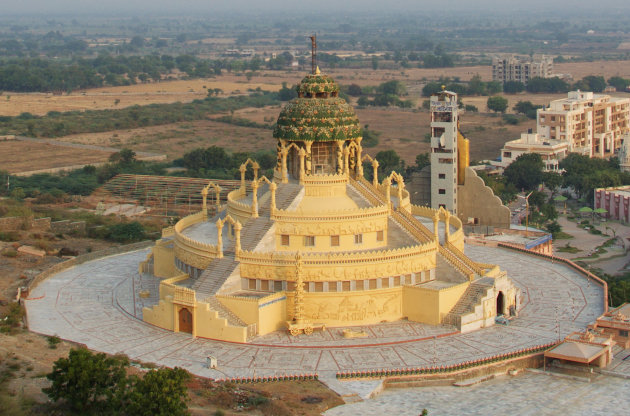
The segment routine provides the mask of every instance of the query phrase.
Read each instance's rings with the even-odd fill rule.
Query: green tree
[[[133,375],[130,381],[130,386],[129,393],[126,394],[124,408],[126,414],[141,416],[172,416],[189,415],[186,404],[187,394],[186,382],[191,378],[188,372],[176,366],[173,370],[167,368],[149,371],[141,378]]]
[[[117,153],[113,153],[109,158],[110,162],[118,163],[122,165],[129,165],[136,161],[136,153],[132,150],[128,148],[123,148]]]
[[[503,87],[503,91],[508,94],[513,94],[521,92],[525,89],[525,85],[523,83],[516,81],[508,81],[504,83]]]
[[[544,164],[540,155],[535,153],[521,155],[508,166],[504,171],[504,176],[507,182],[513,184],[517,189],[532,190],[536,188],[543,181],[543,172]]]
[[[625,91],[628,86],[630,86],[630,80],[618,76],[614,76],[608,79],[608,84],[609,84],[614,87],[618,91]]]
[[[416,165],[416,170],[420,171],[421,170],[425,167],[430,165],[431,164],[430,159],[430,154],[425,152],[425,153],[418,154],[415,159]]]
[[[598,76],[590,75],[585,77],[580,81],[585,85],[579,85],[584,89],[594,92],[603,92],[606,86],[606,82],[603,76]]]
[[[487,105],[488,109],[495,112],[499,112],[504,113],[508,106],[508,100],[505,98],[501,96],[490,96],[487,101]]]
[[[379,177],[384,177],[390,174],[394,170],[400,170],[401,164],[401,160],[398,154],[393,150],[387,150],[378,152],[375,157],[379,163],[378,172],[379,170]]]
[[[124,243],[138,241],[140,241],[145,238],[145,231],[143,225],[136,221],[132,221],[134,222],[116,224],[111,227],[108,238],[113,241]]]
[[[119,402],[119,394],[126,384],[126,368],[128,364],[127,358],[113,357],[107,357],[104,353],[93,354],[85,348],[70,350],[68,358],[61,358],[54,363],[52,372],[46,376],[51,382],[51,386],[42,390],[54,401],[63,401],[70,411],[80,414],[101,414],[116,408]]]

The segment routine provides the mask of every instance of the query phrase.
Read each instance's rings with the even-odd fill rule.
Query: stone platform
[[[104,258],[69,269],[49,278],[37,287],[26,302],[29,326],[32,331],[81,343],[92,349],[109,353],[125,353],[132,359],[170,366],[180,366],[197,375],[216,378],[317,372],[321,378],[333,379],[337,371],[414,367],[462,362],[543,344],[562,338],[570,332],[583,329],[603,312],[603,289],[566,266],[503,249],[469,246],[465,251],[476,261],[500,264],[522,291],[523,299],[519,317],[508,326],[499,325],[465,334],[456,333],[452,327],[426,325],[404,321],[361,327],[369,335],[364,338],[346,339],[341,334],[343,328],[331,328],[311,336],[290,337],[282,331],[255,338],[248,344],[238,344],[198,338],[194,339],[188,334],[166,331],[141,322],[142,307],[156,303],[158,279],[137,274],[137,264],[147,256],[146,250]],[[216,371],[204,368],[207,355],[217,356],[219,366]],[[148,289],[153,297],[141,299],[139,292]]]

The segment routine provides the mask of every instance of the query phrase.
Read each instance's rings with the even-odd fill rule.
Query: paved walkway
[[[334,328],[319,336],[294,339],[278,333],[255,339],[256,345],[229,343],[205,339],[192,339],[188,334],[174,333],[151,326],[140,320],[143,303],[152,305],[157,299],[143,299],[138,296],[139,291],[149,289],[154,296],[157,292],[157,280],[138,276],[136,265],[146,257],[146,250],[105,258],[69,269],[46,280],[34,290],[26,304],[30,330],[86,344],[91,349],[110,353],[125,353],[132,359],[185,368],[195,374],[214,378],[319,372],[321,378],[332,379],[337,371],[383,368],[398,368],[457,363],[551,342],[575,330],[582,329],[603,312],[603,289],[562,264],[553,264],[542,259],[503,249],[470,246],[465,249],[472,258],[485,263],[498,263],[522,290],[523,304],[520,316],[509,326],[498,326],[465,334],[459,334],[433,339],[432,335],[453,330],[448,327],[431,327],[403,322],[370,326],[370,345],[361,345],[365,340],[348,340],[340,337]],[[208,354],[218,357],[219,370],[204,369],[205,359]]]
[[[427,409],[430,415],[572,415],[600,415],[604,416],[628,414],[630,407],[630,396],[627,392],[630,387],[630,380],[619,378],[601,376],[592,383],[527,372],[514,377],[505,376],[470,387],[429,387],[386,391],[374,399],[335,407],[323,413],[327,416],[382,415],[416,416],[421,414],[423,408]]]

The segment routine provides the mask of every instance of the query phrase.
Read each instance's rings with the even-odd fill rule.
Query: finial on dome
[[[445,85],[441,85],[442,91],[445,91],[446,87]]]
[[[316,66],[316,69],[314,73],[316,75],[320,75],[321,73],[321,72],[318,66]]]

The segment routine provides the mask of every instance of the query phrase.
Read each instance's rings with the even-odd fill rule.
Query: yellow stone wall
[[[368,253],[347,253],[331,254],[327,253],[310,255],[306,254],[303,259],[303,280],[308,281],[326,281],[361,280],[414,273],[429,270],[436,267],[436,244],[432,242],[424,245],[393,250],[385,250]],[[295,262],[293,254],[272,253],[260,253],[242,252],[239,257],[240,263],[240,272],[242,277],[267,280],[280,280],[295,281]]]
[[[154,263],[154,275],[163,278],[168,278],[174,276],[178,273],[174,265],[174,249],[159,241],[158,241],[152,250]]]
[[[285,292],[278,292],[262,298],[249,298],[219,295],[216,296],[220,303],[247,324],[256,324],[259,336],[278,330],[285,328],[285,324],[287,317],[286,297]]]
[[[321,323],[331,326],[373,324],[385,321],[394,321],[399,319],[403,316],[402,309],[402,286],[393,288],[372,290],[368,291],[344,292],[306,293],[304,297],[304,308],[305,318],[314,323]],[[294,294],[290,291],[287,296],[288,319],[293,319],[294,301]]]
[[[469,281],[446,289],[436,290],[414,286],[404,286],[402,299],[403,297],[404,314],[411,321],[426,323],[432,325],[439,325],[444,317],[455,305],[469,286]]]

